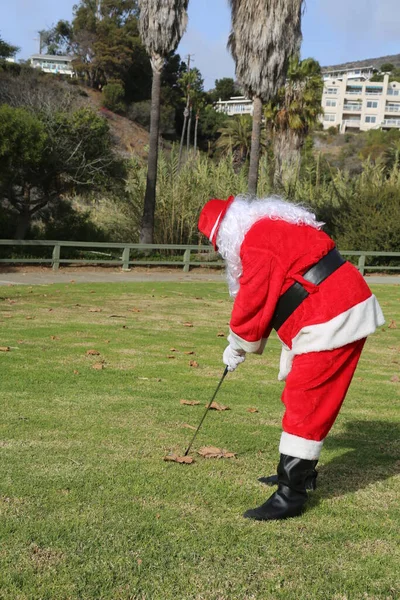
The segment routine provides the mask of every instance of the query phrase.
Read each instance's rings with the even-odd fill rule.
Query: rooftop
[[[31,59],[36,59],[59,60],[70,61],[74,60],[75,56],[60,55],[40,54],[35,54],[30,56]]]

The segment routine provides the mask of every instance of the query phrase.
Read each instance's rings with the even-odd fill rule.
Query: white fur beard
[[[258,221],[267,217],[271,219],[282,220],[298,225],[305,224],[320,230],[324,223],[316,221],[315,215],[299,205],[293,204],[278,197],[272,197],[261,199],[249,198],[245,196],[237,196],[229,208],[220,226],[217,238],[218,251],[226,263],[226,273],[230,296],[235,298],[239,290],[240,285],[239,280],[242,274],[242,265],[240,257],[240,249],[245,236],[251,227]]]

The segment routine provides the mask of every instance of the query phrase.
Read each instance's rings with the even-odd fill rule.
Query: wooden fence
[[[51,264],[54,271],[57,271],[62,264],[69,265],[97,265],[101,264],[121,266],[123,271],[128,271],[132,265],[153,266],[183,266],[183,271],[188,272],[194,266],[220,267],[224,264],[211,246],[159,244],[136,244],[100,242],[50,241],[46,240],[0,240],[0,246],[7,246],[11,249],[23,247],[51,247],[52,257],[26,258],[24,256],[0,258],[0,263],[13,264]],[[358,258],[357,266],[363,276],[366,270],[377,271],[400,271],[400,252],[353,251],[340,251],[343,256]],[[72,257],[62,258],[62,248],[79,249],[87,255],[91,254],[94,258],[78,258]],[[399,266],[387,265],[370,265],[366,264],[368,257],[377,257],[384,258],[386,263],[392,259],[399,259]],[[158,259],[156,254],[157,250],[166,253],[173,251],[177,253],[175,256]],[[142,254],[132,258],[131,253]],[[105,250],[113,251],[115,253],[107,254]],[[116,258],[115,251],[119,251]],[[151,258],[152,254],[156,259]]]

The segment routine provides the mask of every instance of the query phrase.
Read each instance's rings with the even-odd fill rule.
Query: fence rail
[[[123,271],[129,271],[131,265],[158,266],[183,266],[183,272],[189,272],[191,266],[205,266],[220,267],[225,263],[221,260],[215,260],[215,252],[212,246],[161,244],[136,244],[105,242],[85,242],[63,241],[33,240],[4,240],[0,241],[0,246],[6,246],[11,248],[20,247],[47,247],[52,248],[52,258],[30,258],[20,257],[0,258],[0,263],[13,264],[51,264],[54,271],[58,270],[61,264],[70,265],[76,264],[85,265],[103,264],[121,266]],[[342,256],[358,257],[357,267],[363,276],[366,270],[379,271],[400,271],[400,266],[386,265],[367,265],[365,260],[369,257],[380,257],[388,259],[400,259],[400,252],[354,251],[341,251]],[[61,252],[62,248],[82,249],[99,257],[87,259],[75,258],[61,258]],[[156,260],[148,259],[151,253],[158,250],[165,251],[173,250],[182,252],[182,256],[174,260]],[[121,256],[115,260],[112,254],[106,254],[103,250],[121,250]],[[144,255],[131,259],[131,251],[136,251]],[[195,253],[195,260],[192,260],[192,253]]]

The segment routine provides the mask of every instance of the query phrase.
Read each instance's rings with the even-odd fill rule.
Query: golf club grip
[[[212,403],[215,398],[220,387],[221,386],[224,379],[228,372],[228,366],[226,366],[224,372],[212,397],[208,404],[197,429],[184,455],[185,456],[187,456],[196,437],[205,418]]]

